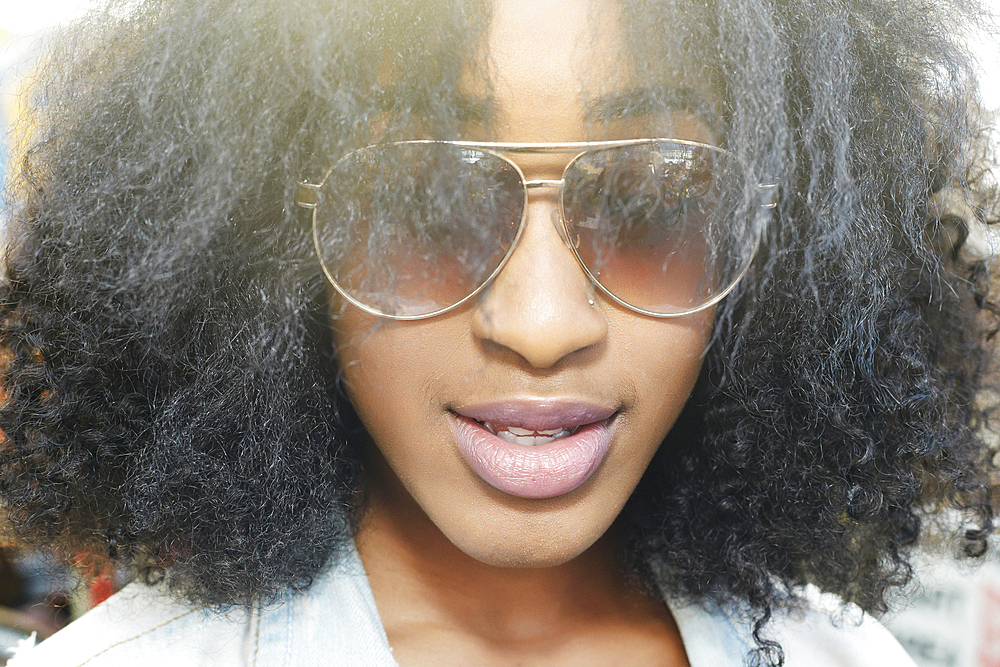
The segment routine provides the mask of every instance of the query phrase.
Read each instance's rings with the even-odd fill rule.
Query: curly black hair
[[[41,66],[30,98],[23,162],[7,194],[12,216],[6,280],[0,291],[4,402],[0,411],[0,492],[16,532],[31,543],[102,552],[148,572],[166,572],[178,595],[214,605],[245,604],[302,587],[349,541],[364,504],[363,430],[339,387],[323,277],[313,253],[308,224],[293,206],[295,181],[316,179],[334,157],[380,137],[453,136],[463,121],[454,99],[490,21],[489,3],[403,0],[121,0],[60,35]],[[779,203],[757,258],[736,291],[717,309],[715,335],[698,388],[625,509],[629,561],[647,581],[677,595],[748,601],[761,627],[775,607],[789,602],[796,584],[811,582],[875,612],[884,609],[889,591],[909,578],[908,554],[930,512],[957,507],[969,551],[981,552],[991,528],[990,466],[976,394],[989,382],[982,314],[989,310],[985,265],[959,260],[968,233],[989,219],[987,161],[969,56],[956,38],[961,27],[986,20],[973,0],[628,0],[621,11],[631,76],[655,88],[668,74],[710,79],[720,92],[718,119],[724,144],[760,182],[778,183]],[[940,200],[964,200],[965,217],[942,213]],[[760,635],[767,660],[781,659]]]

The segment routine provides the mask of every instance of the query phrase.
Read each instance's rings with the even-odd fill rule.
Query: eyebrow
[[[496,121],[497,111],[497,106],[493,96],[473,96],[460,93],[455,93],[454,104],[457,119],[464,124],[483,127],[489,127]]]
[[[496,120],[496,105],[493,96],[474,96],[455,91],[446,106],[453,111],[456,120],[463,125],[473,125],[488,127]],[[386,111],[393,111],[405,106],[409,106],[410,110],[418,115],[430,116],[437,105],[433,103],[427,97],[405,95],[396,87],[388,87],[377,92],[376,105]]]
[[[589,124],[606,124],[643,118],[665,111],[682,111],[690,113],[706,124],[710,130],[716,131],[722,127],[722,120],[716,108],[706,100],[704,96],[694,88],[686,86],[662,86],[650,88],[639,88],[606,94],[586,102],[584,119]]]
[[[657,86],[639,88],[603,95],[587,101],[585,105],[584,116],[585,123],[599,125],[645,118],[666,111],[682,111],[692,114],[713,132],[719,131],[724,125],[720,114],[714,105],[710,104],[700,92],[690,86]],[[456,120],[465,125],[484,128],[491,127],[499,120],[500,111],[493,95],[472,95],[455,90],[448,106],[454,111]],[[395,87],[379,91],[378,105],[387,110],[393,109],[404,98]],[[430,114],[432,105],[425,99],[410,100],[411,109],[418,114]]]

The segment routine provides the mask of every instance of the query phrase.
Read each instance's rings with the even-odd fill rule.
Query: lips
[[[582,484],[597,470],[608,451],[614,430],[616,409],[575,402],[510,402],[458,408],[453,411],[452,427],[459,449],[466,460],[479,477],[500,491],[523,498],[550,498],[568,493]]]

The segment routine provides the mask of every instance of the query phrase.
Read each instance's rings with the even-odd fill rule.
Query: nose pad
[[[571,251],[579,247],[579,237],[577,236],[576,242],[570,239],[567,227],[562,216],[557,208],[554,208],[551,215],[551,221],[563,242]]]
[[[608,328],[604,312],[595,303],[593,285],[576,258],[559,215],[558,207],[551,197],[540,197],[529,203],[522,236],[503,269],[479,299],[473,317],[473,333],[482,340],[515,353],[536,368],[550,368],[575,352],[594,346],[605,338]]]

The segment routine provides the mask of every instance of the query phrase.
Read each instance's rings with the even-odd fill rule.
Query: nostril
[[[487,348],[510,350],[535,368],[548,368],[579,351],[590,348],[601,342],[607,336],[607,323],[604,312],[586,291],[587,287],[575,290],[571,298],[565,298],[565,290],[540,288],[532,290],[508,283],[494,287],[478,305],[473,316],[473,332],[476,337],[493,344]]]

